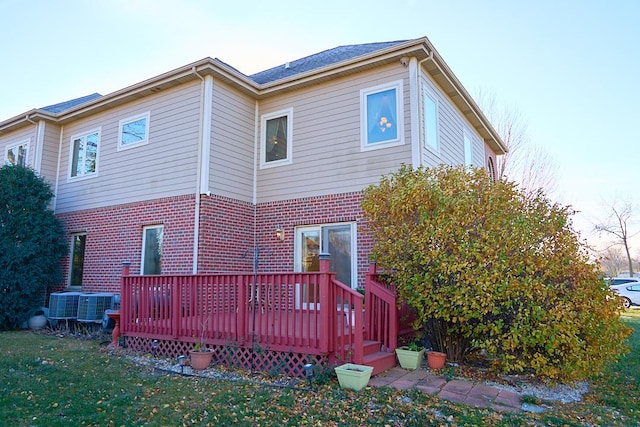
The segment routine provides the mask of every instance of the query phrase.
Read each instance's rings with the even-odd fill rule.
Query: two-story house
[[[24,113],[0,122],[0,146],[6,164],[28,164],[50,182],[55,194],[53,208],[68,234],[70,254],[62,261],[67,280],[56,290],[75,289],[84,292],[119,292],[122,261],[131,261],[131,271],[140,274],[197,274],[228,271],[253,271],[256,253],[258,271],[316,271],[319,267],[318,254],[331,253],[330,268],[341,282],[353,288],[363,285],[372,244],[360,207],[362,189],[404,164],[433,166],[444,163],[484,166],[493,174],[496,157],[505,153],[505,146],[482,112],[427,38],[337,47],[248,76],[218,59],[206,58],[103,96],[97,94]]]

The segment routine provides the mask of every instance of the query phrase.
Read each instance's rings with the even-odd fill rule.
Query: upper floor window
[[[466,130],[463,131],[464,151],[464,165],[467,167],[472,166],[472,141],[471,137]]]
[[[434,97],[426,90],[423,91],[424,115],[424,147],[439,153],[438,118],[438,103],[435,97]]]
[[[403,108],[401,100],[402,90],[402,80],[366,89],[360,90],[361,112],[361,147],[363,150],[386,147],[392,145],[398,145],[403,143]]]
[[[26,166],[28,154],[29,146],[29,140],[27,140],[8,146],[5,152],[4,163],[8,166]]]
[[[495,182],[497,179],[494,163],[492,158],[490,157],[488,158],[487,167],[488,171],[490,175],[491,180]]]
[[[148,143],[150,116],[150,111],[142,114],[119,121],[119,132],[117,149],[119,150],[131,148],[136,146],[143,145]]]
[[[292,160],[292,130],[293,108],[263,115],[261,121],[262,134],[261,143],[261,167],[269,167],[284,164],[290,164]]]
[[[71,138],[71,145],[70,178],[77,178],[91,176],[97,172],[98,154],[98,150],[101,130],[97,129],[85,134],[77,135]]]

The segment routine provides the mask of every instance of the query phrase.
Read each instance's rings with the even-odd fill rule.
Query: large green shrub
[[[0,329],[9,329],[14,328],[27,319],[30,312],[44,303],[44,297],[47,287],[60,282],[60,257],[67,252],[62,228],[49,207],[49,203],[53,195],[48,184],[31,169],[19,166],[2,166],[0,172]]]
[[[596,265],[590,262],[587,250],[571,227],[571,209],[551,202],[541,193],[527,198],[514,184],[503,181],[493,182],[483,169],[443,166],[433,169],[402,167],[398,172],[382,178],[379,184],[365,190],[363,208],[374,239],[373,257],[381,269],[390,273],[401,297],[415,308],[419,324],[437,349],[444,350],[452,360],[459,360],[473,350],[484,349],[492,359],[494,369],[506,372],[531,372],[552,378],[573,379],[582,378],[603,368],[604,364],[624,352],[623,342],[629,332],[619,320],[620,305],[600,279]]]

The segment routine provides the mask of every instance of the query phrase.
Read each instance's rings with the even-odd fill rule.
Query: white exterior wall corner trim
[[[210,159],[212,140],[212,120],[213,98],[213,77],[210,75],[205,75],[203,85],[204,94],[203,98],[202,127],[201,165],[200,180],[200,194],[208,194],[210,190],[209,186],[210,164]]]
[[[410,113],[410,124],[411,142],[412,162],[413,168],[417,168],[422,164],[421,145],[421,140],[419,131],[420,115],[419,90],[418,61],[413,56],[409,61],[409,77]]]
[[[33,164],[34,170],[40,173],[41,171],[42,158],[44,147],[44,138],[46,122],[43,120],[39,120],[37,123],[36,138],[34,150],[34,162]]]

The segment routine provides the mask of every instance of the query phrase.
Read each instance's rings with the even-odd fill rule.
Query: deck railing
[[[372,263],[366,276],[365,289],[366,318],[364,323],[365,327],[365,337],[370,340],[382,342],[382,347],[392,353],[400,342],[411,340],[415,334],[413,323],[415,316],[414,310],[405,302],[398,303],[397,290],[395,286],[380,279],[376,270],[376,265]]]
[[[358,363],[362,362],[363,325],[362,295],[336,280],[334,274],[328,272],[329,260],[327,256],[320,261],[321,272],[291,273],[253,273],[185,275],[131,276],[124,268],[121,288],[120,331],[123,335],[153,339],[179,341],[191,343],[202,342],[207,345],[223,345],[258,346],[278,351],[328,355],[332,358]]]

